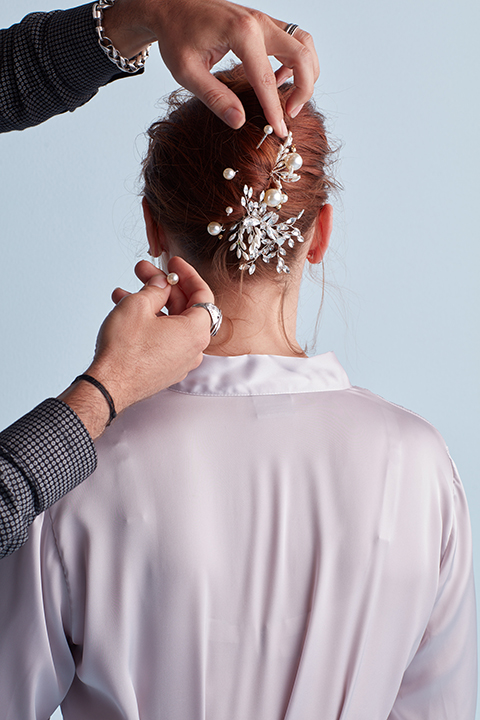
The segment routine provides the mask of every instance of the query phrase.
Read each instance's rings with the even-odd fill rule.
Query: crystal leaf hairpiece
[[[268,207],[265,201],[265,190],[261,193],[258,202],[252,200],[253,188],[245,185],[243,191],[241,203],[245,210],[245,215],[239,222],[233,225],[227,238],[229,243],[233,240],[230,247],[230,251],[236,251],[237,257],[242,260],[239,270],[247,270],[252,275],[256,268],[255,262],[260,258],[267,263],[276,258],[277,264],[277,272],[291,272],[282,258],[286,255],[285,242],[290,247],[294,247],[294,241],[303,242],[304,239],[298,228],[293,227],[294,223],[303,215],[304,209],[298,215],[278,224],[279,215]]]
[[[294,226],[295,222],[302,217],[304,209],[297,215],[279,223],[279,215],[275,211],[288,201],[288,197],[283,191],[282,182],[297,182],[302,177],[295,172],[301,168],[303,161],[293,145],[292,133],[289,132],[286,141],[280,146],[271,176],[274,186],[261,192],[258,201],[253,199],[253,188],[244,184],[243,193],[240,202],[244,209],[244,214],[241,220],[228,229],[216,221],[209,222],[207,229],[211,235],[218,235],[225,232],[225,238],[230,244],[230,250],[235,252],[240,261],[239,269],[253,275],[256,269],[256,262],[261,258],[266,264],[275,259],[277,272],[291,272],[283,259],[287,252],[285,246],[293,248],[295,241],[302,243],[304,239],[299,229]],[[223,177],[227,180],[233,179],[237,172],[231,168],[224,168]],[[269,125],[265,125],[263,138],[257,146],[257,150],[268,135],[272,134],[273,128]],[[234,210],[229,205],[225,211],[228,217]]]

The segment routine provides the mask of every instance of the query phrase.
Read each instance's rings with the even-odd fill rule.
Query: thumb
[[[155,315],[158,315],[165,306],[170,295],[171,287],[167,282],[164,274],[157,274],[150,279],[139,292],[148,297],[152,310]]]

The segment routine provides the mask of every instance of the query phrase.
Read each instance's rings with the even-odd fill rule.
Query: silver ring
[[[296,31],[299,27],[297,24],[291,23],[287,25],[285,29],[285,32],[290,35],[293,36]]]
[[[211,321],[210,334],[212,337],[216,335],[221,327],[222,321],[222,314],[219,308],[215,305],[211,303],[195,303],[190,307],[200,307],[205,309],[209,313]]]

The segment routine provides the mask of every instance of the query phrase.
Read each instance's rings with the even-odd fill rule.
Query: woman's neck
[[[280,284],[267,281],[249,284],[248,290],[243,290],[242,294],[231,292],[215,295],[217,305],[221,310],[224,318],[220,331],[212,340],[205,353],[212,355],[223,355],[264,354],[299,357],[306,355],[296,341],[296,318],[298,298],[297,284],[291,276],[287,279],[293,281],[284,296]]]

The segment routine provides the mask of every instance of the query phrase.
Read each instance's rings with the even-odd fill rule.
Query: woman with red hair
[[[2,563],[0,714],[1,718],[46,718],[60,702],[66,720],[337,720],[430,718],[437,720],[474,720],[476,673],[475,610],[468,511],[462,486],[441,435],[421,417],[352,385],[332,352],[308,358],[294,336],[298,294],[305,263],[321,263],[333,225],[329,195],[336,185],[329,172],[331,154],[322,116],[308,103],[294,120],[286,117],[288,136],[279,138],[266,123],[255,95],[238,67],[219,76],[237,94],[246,109],[247,123],[239,131],[228,128],[195,98],[174,95],[168,115],[150,128],[148,153],[143,165],[143,200],[150,254],[170,258],[169,271],[182,275],[182,258],[193,264],[214,290],[216,305],[203,304],[212,321],[212,340],[203,362],[180,383],[126,410],[98,442],[98,469],[91,478],[35,521],[26,547]],[[186,302],[178,286],[173,287],[169,304],[172,312]],[[284,106],[292,90],[285,84],[279,91]]]

